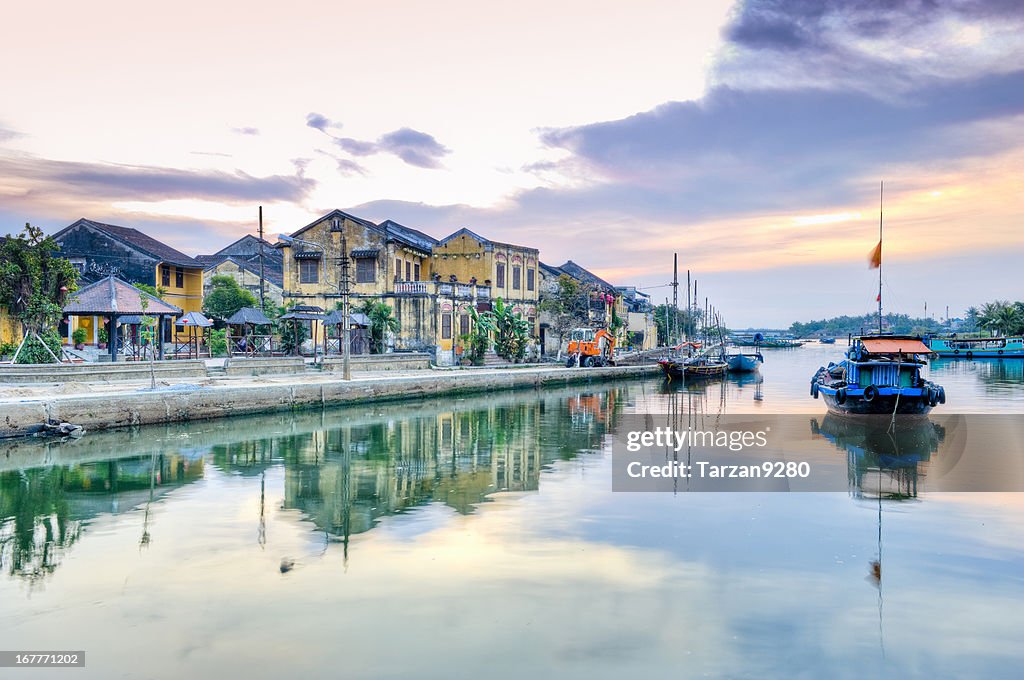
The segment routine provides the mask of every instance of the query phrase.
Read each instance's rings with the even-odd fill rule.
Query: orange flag
[[[882,244],[880,240],[875,249],[872,251],[869,262],[869,267],[873,269],[880,268],[881,264],[882,252]]]

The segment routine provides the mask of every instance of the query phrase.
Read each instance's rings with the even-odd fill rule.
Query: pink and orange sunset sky
[[[440,237],[466,226],[494,239],[540,247],[542,260],[557,265],[570,258],[616,284],[646,287],[657,303],[670,294],[671,252],[697,277],[730,326],[773,325],[873,309],[877,281],[866,260],[878,237],[878,181],[885,180],[886,310],[940,318],[994,298],[1024,299],[1019,273],[1024,249],[1024,4],[1017,0],[674,2],[308,2],[289,5],[187,0],[167,6],[101,1],[93,3],[20,3],[7,8],[0,29],[0,233],[16,232],[27,220],[52,232],[82,217],[138,228],[192,255],[213,252],[256,228],[257,205],[263,205],[268,234],[294,231],[335,207],[378,222],[389,218]]]

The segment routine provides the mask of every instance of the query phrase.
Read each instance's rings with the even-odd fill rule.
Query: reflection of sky
[[[9,647],[86,649],[89,662],[81,677],[153,676],[158,677],[252,677],[511,677],[752,677],[1011,677],[1024,659],[1018,644],[1024,633],[1024,534],[1021,494],[928,494],[915,503],[883,503],[881,634],[879,630],[879,591],[867,580],[870,561],[878,557],[878,506],[844,494],[612,494],[608,453],[596,452],[551,464],[541,475],[539,493],[496,493],[467,516],[437,502],[381,519],[374,529],[352,537],[347,556],[297,510],[283,509],[285,469],[278,463],[266,469],[266,545],[259,545],[260,478],[235,475],[207,465],[205,481],[178,489],[151,505],[150,546],[139,549],[143,511],[96,517],[64,563],[30,598],[16,580],[0,580],[0,628]],[[294,570],[280,574],[281,558],[295,559]]]

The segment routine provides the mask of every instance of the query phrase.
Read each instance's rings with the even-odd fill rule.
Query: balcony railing
[[[434,294],[444,297],[453,297],[470,300],[474,299],[491,300],[491,287],[472,284],[428,281],[396,281],[394,285],[395,294],[402,295],[427,295]]]

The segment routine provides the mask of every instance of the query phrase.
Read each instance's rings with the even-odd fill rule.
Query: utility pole
[[[350,354],[350,262],[345,235],[343,231],[341,239],[341,256],[340,260],[341,272],[342,318],[342,335],[343,379],[347,381],[351,379]]]
[[[691,277],[690,270],[687,270],[687,307],[685,319],[686,325],[685,333],[688,341],[693,334],[692,321],[691,284]]]
[[[264,232],[262,206],[259,206],[259,264],[260,272],[259,295],[261,311],[265,311],[265,281],[264,258]]]
[[[674,253],[673,274],[673,281],[672,285],[673,289],[673,322],[674,334],[675,339],[678,339],[678,310],[679,312],[678,303],[678,253]]]

